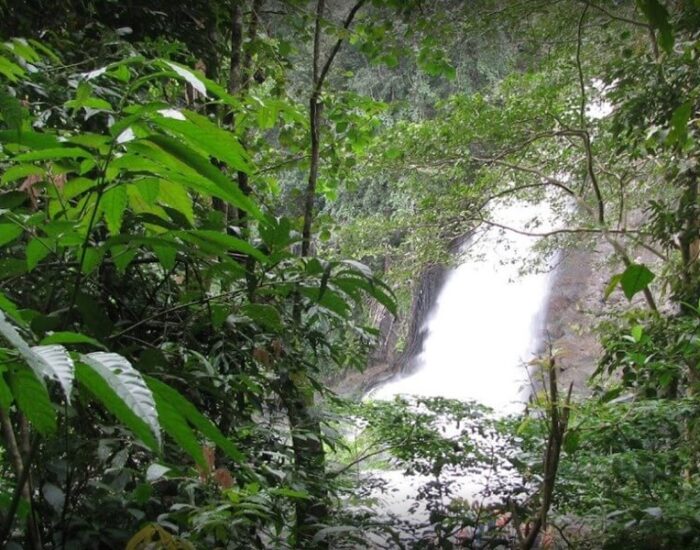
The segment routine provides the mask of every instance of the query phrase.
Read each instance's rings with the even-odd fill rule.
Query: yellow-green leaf
[[[41,167],[28,164],[21,164],[10,167],[6,170],[0,179],[0,182],[4,184],[8,183],[34,175],[42,176],[45,174],[45,170]]]
[[[113,235],[117,235],[120,233],[123,217],[128,201],[126,188],[122,185],[118,185],[107,190],[104,194],[101,201],[101,206],[109,232]]]

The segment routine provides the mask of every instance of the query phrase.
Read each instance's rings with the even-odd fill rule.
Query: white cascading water
[[[481,403],[492,408],[498,416],[522,411],[530,390],[528,364],[534,357],[541,342],[543,316],[550,283],[550,273],[522,270],[523,261],[533,257],[533,247],[538,238],[503,230],[494,226],[485,226],[477,232],[463,250],[466,260],[449,273],[426,323],[427,335],[414,372],[397,380],[391,381],[373,391],[367,399],[391,399],[396,395],[437,396]],[[373,472],[388,484],[389,491],[379,498],[385,511],[404,518],[425,519],[425,510],[409,511],[415,501],[415,489],[428,478],[420,476],[405,477],[400,470]],[[552,226],[551,211],[548,205],[529,205],[517,203],[496,208],[497,217],[494,221],[503,226],[525,229],[532,220],[537,220],[535,232],[544,231]],[[459,477],[453,481],[461,487],[456,493],[470,499],[476,498],[483,486],[482,480]]]
[[[398,380],[387,383],[372,393],[371,399],[387,399],[397,395],[439,396],[448,398],[477,401],[494,409],[496,413],[516,412],[528,395],[528,371],[525,366],[537,351],[541,336],[540,323],[549,288],[549,273],[521,273],[522,261],[532,255],[532,248],[538,238],[502,230],[496,227],[485,227],[467,244],[466,261],[450,272],[426,323],[427,333],[415,372]],[[540,230],[550,224],[541,218],[549,215],[549,209],[541,206],[515,204],[498,209],[498,224],[522,229],[526,223],[535,218],[541,219]]]

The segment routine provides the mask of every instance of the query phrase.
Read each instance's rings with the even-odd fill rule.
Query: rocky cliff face
[[[545,355],[550,347],[555,353],[560,385],[566,387],[573,382],[575,395],[588,395],[588,380],[595,370],[602,351],[596,329],[600,322],[633,307],[646,307],[640,293],[630,304],[620,290],[615,290],[608,299],[604,299],[605,290],[613,275],[624,269],[615,259],[612,247],[601,238],[592,243],[590,247],[573,248],[560,253],[559,262],[553,276],[550,293],[546,307],[542,331],[542,345],[539,352]],[[653,266],[657,259],[645,249],[631,251],[637,261]]]
[[[559,370],[559,381],[564,388],[573,382],[577,393],[585,393],[586,382],[595,369],[601,350],[594,328],[600,322],[605,304],[602,300],[605,287],[611,274],[599,252],[594,250],[574,249],[560,253],[559,263],[553,275],[551,288],[545,309],[540,354],[547,354],[550,350],[554,353]]]

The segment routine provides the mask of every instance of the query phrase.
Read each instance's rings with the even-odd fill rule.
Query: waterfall
[[[532,256],[532,248],[539,238],[504,230],[495,226],[487,226],[478,231],[461,250],[466,260],[449,273],[426,323],[427,334],[422,351],[416,360],[417,368],[412,374],[386,384],[371,394],[372,399],[387,399],[399,394],[443,397],[481,402],[499,413],[517,412],[526,397],[529,385],[526,365],[534,356],[541,342],[541,319],[549,288],[549,273],[521,272],[522,260]],[[498,209],[498,225],[523,229],[531,219],[539,219],[539,231],[548,226],[549,210],[539,205],[513,204]]]
[[[526,233],[531,225],[534,233],[545,231],[552,227],[552,212],[548,206],[517,203],[496,208],[495,224],[484,224],[462,248],[463,262],[450,271],[426,322],[427,334],[413,373],[380,386],[366,398],[375,400],[390,399],[397,395],[436,396],[478,402],[491,407],[498,416],[522,411],[530,389],[528,365],[541,347],[545,307],[551,281],[548,271],[522,270],[524,260],[532,259],[536,253],[533,249],[539,238],[502,229],[509,226]],[[406,476],[399,470],[372,472],[387,484],[388,491],[376,495],[384,512],[419,521],[428,519],[425,508],[415,507],[417,488],[431,479],[424,475]],[[486,502],[489,498],[479,496],[489,480],[465,476],[455,471],[452,476],[454,495]],[[497,476],[509,476],[513,474],[496,471]],[[444,426],[444,431],[449,433],[454,427]]]

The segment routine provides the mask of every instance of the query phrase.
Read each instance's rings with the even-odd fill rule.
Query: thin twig
[[[651,26],[645,22],[636,20],[615,14],[611,12],[605,8],[588,0],[579,0],[580,2],[585,4],[603,13],[613,20],[619,21],[635,26],[647,29],[651,29]]]
[[[20,472],[17,476],[17,483],[14,490],[0,534],[0,545],[4,546],[10,535],[19,504],[22,493],[27,493],[26,488],[31,468],[31,463],[38,448],[39,438],[35,437],[27,455],[23,461]],[[34,520],[33,516],[30,521]]]

